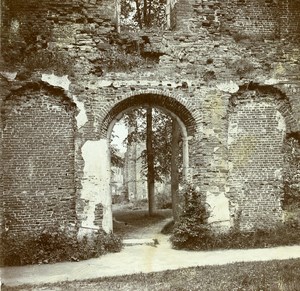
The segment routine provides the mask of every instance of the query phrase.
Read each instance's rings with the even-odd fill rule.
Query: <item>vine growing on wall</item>
[[[33,15],[30,8],[30,5],[40,5],[37,3],[24,3],[24,1],[16,0],[9,0],[5,2],[3,11],[2,54],[4,59],[11,67],[23,67],[29,71],[33,71],[41,69],[53,70],[60,74],[69,73],[72,71],[73,61],[71,57],[65,52],[56,47],[51,47],[51,43],[53,39],[52,31],[53,29],[53,24],[49,22],[45,21],[46,17],[46,11],[42,9],[39,9],[38,13]]]
[[[285,160],[284,177],[283,175],[284,183],[284,197],[283,206],[286,207],[294,206],[295,207],[300,206],[300,140],[294,137],[287,138],[284,146]]]

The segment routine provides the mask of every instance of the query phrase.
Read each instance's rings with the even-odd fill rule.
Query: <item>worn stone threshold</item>
[[[155,246],[159,244],[159,241],[155,238],[139,238],[137,239],[124,239],[123,241],[123,245],[126,246],[144,245],[148,245]]]

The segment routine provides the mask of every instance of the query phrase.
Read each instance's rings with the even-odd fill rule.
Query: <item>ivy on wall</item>
[[[295,206],[300,206],[300,141],[294,137],[289,137],[286,141],[284,146],[285,158],[284,181],[284,198],[283,205],[284,207]]]
[[[56,48],[52,48],[49,44],[52,40],[53,23],[45,21],[47,11],[41,3],[34,3],[37,1],[32,1],[26,4],[24,1],[16,0],[15,1],[7,0],[3,6],[3,11],[2,54],[5,61],[12,67],[23,67],[30,71],[41,69],[53,70],[61,74],[70,73],[72,70],[73,62],[67,53]],[[31,7],[35,10],[37,5],[39,5],[38,13],[31,13]]]

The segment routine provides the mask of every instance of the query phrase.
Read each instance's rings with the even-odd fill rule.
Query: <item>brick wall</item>
[[[289,103],[285,96],[276,95],[276,90],[272,91],[270,86],[268,93],[265,88],[264,93],[255,90],[242,93],[235,102],[229,117],[228,141],[229,151],[228,155],[229,169],[229,185],[230,189],[232,218],[240,225],[242,229],[251,229],[254,227],[262,228],[271,226],[281,221],[282,217],[283,184],[284,166],[284,154],[283,150],[286,134],[290,132],[293,127],[293,120]]]
[[[231,34],[236,33],[253,36],[257,38],[281,38],[296,39],[300,33],[299,23],[300,7],[300,2],[292,0],[277,1],[271,0],[253,0],[217,1],[205,0],[201,1],[191,0],[180,1],[178,7],[178,13],[182,23],[187,27],[190,25],[195,27],[195,29],[204,29],[214,34],[227,31]],[[194,14],[189,10],[194,6]],[[189,18],[185,17],[189,14]]]
[[[86,210],[95,209],[93,223],[99,227],[106,212],[101,203],[90,207],[88,199],[81,196],[85,162],[80,151],[87,141],[96,141],[107,138],[109,126],[123,111],[133,107],[148,104],[166,109],[179,117],[186,126],[189,139],[190,172],[194,182],[205,193],[230,195],[233,216],[240,213],[234,209],[238,201],[243,206],[241,221],[245,228],[255,224],[260,210],[269,225],[280,217],[278,185],[273,173],[281,168],[281,135],[278,131],[278,112],[283,115],[287,133],[298,132],[300,116],[299,49],[298,45],[288,41],[289,37],[296,39],[299,32],[299,1],[276,1],[282,5],[278,19],[277,3],[269,1],[211,1],[181,0],[176,3],[177,27],[170,31],[144,31],[138,36],[118,35],[115,28],[114,1],[107,0],[57,1],[6,1],[4,12],[3,23],[3,49],[11,58],[4,58],[10,64],[4,68],[1,63],[1,79],[0,102],[12,93],[16,98],[8,98],[2,108],[2,119],[7,123],[0,125],[3,135],[1,139],[4,176],[0,188],[6,203],[5,209],[15,220],[10,224],[16,229],[26,228],[21,219],[28,219],[28,225],[45,224],[55,221],[75,221],[74,195],[76,191],[77,214],[82,213],[78,219],[85,219]],[[69,110],[61,94],[39,89],[13,93],[16,88],[41,79],[41,74],[51,72],[61,76],[61,68],[67,70],[71,83],[68,93],[71,99],[74,95],[82,106],[81,112],[88,120],[81,126],[77,126],[75,145],[73,120],[77,112]],[[273,91],[262,94],[272,96],[274,107],[265,104],[265,99],[260,99],[253,104],[247,93],[244,103],[237,103],[235,110],[231,100],[237,98],[228,86],[236,90],[253,91],[249,83],[272,84],[272,88],[285,93],[276,98]],[[49,66],[46,58],[40,58],[40,65],[33,68],[21,62],[13,63],[14,57],[32,55],[33,59],[42,52],[55,55],[59,52],[73,60],[72,67],[53,58]],[[232,36],[239,33],[257,35],[257,41],[250,38],[237,42]],[[35,209],[35,200],[46,215],[31,213],[28,209]],[[251,153],[252,161],[241,169],[244,155]],[[258,165],[262,167],[267,183],[261,184]],[[274,143],[274,156],[263,151]],[[17,73],[15,78],[2,77],[2,72]],[[265,139],[259,139],[262,129],[270,133]],[[234,135],[233,124],[242,131]],[[24,203],[24,190],[28,194],[28,204]],[[228,151],[228,133],[233,140]],[[229,173],[228,160],[235,161]],[[273,41],[278,35],[286,41]],[[228,180],[230,184],[230,193],[226,193]],[[35,136],[34,127],[42,133]],[[66,135],[54,135],[61,130]],[[280,99],[287,101],[281,107]],[[268,220],[267,213],[274,218]],[[12,163],[21,163],[18,167]]]
[[[3,129],[2,154],[3,176],[3,196],[5,208],[5,218],[6,228],[15,231],[22,232],[55,224],[75,223],[76,219],[75,210],[74,167],[74,106],[61,95],[56,96],[46,90],[35,88],[14,93],[5,100],[2,109]]]
[[[279,129],[283,118],[272,105],[261,103],[251,104],[239,105],[235,114],[230,117],[230,121],[229,138],[232,140],[229,146],[229,161],[231,170],[229,178],[234,190],[232,194],[238,205],[238,213],[240,221],[239,222],[243,228],[264,227],[269,224],[276,223],[281,220],[281,213],[280,208],[282,196],[281,191],[279,187],[282,181],[277,172],[282,168],[283,164],[282,146],[285,133],[285,128]],[[274,214],[270,217],[270,211]]]

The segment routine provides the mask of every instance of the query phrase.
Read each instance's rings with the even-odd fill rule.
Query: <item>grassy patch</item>
[[[115,277],[111,277],[82,281],[66,282],[36,286],[4,287],[3,290],[11,291],[20,290],[111,290],[135,290],[158,290],[162,291],[169,290],[218,290],[222,291],[229,290],[251,290],[294,291],[299,290],[300,282],[300,259],[292,260],[262,262],[238,263],[221,266],[208,266],[145,274],[138,274]]]
[[[114,223],[113,227],[114,231],[114,234],[126,237],[127,236],[136,231],[143,228],[148,227],[165,219],[172,216],[172,211],[168,209],[164,210],[158,210],[154,215],[150,216],[146,210],[142,210],[120,209],[122,210],[117,210],[113,212],[114,219]]]

